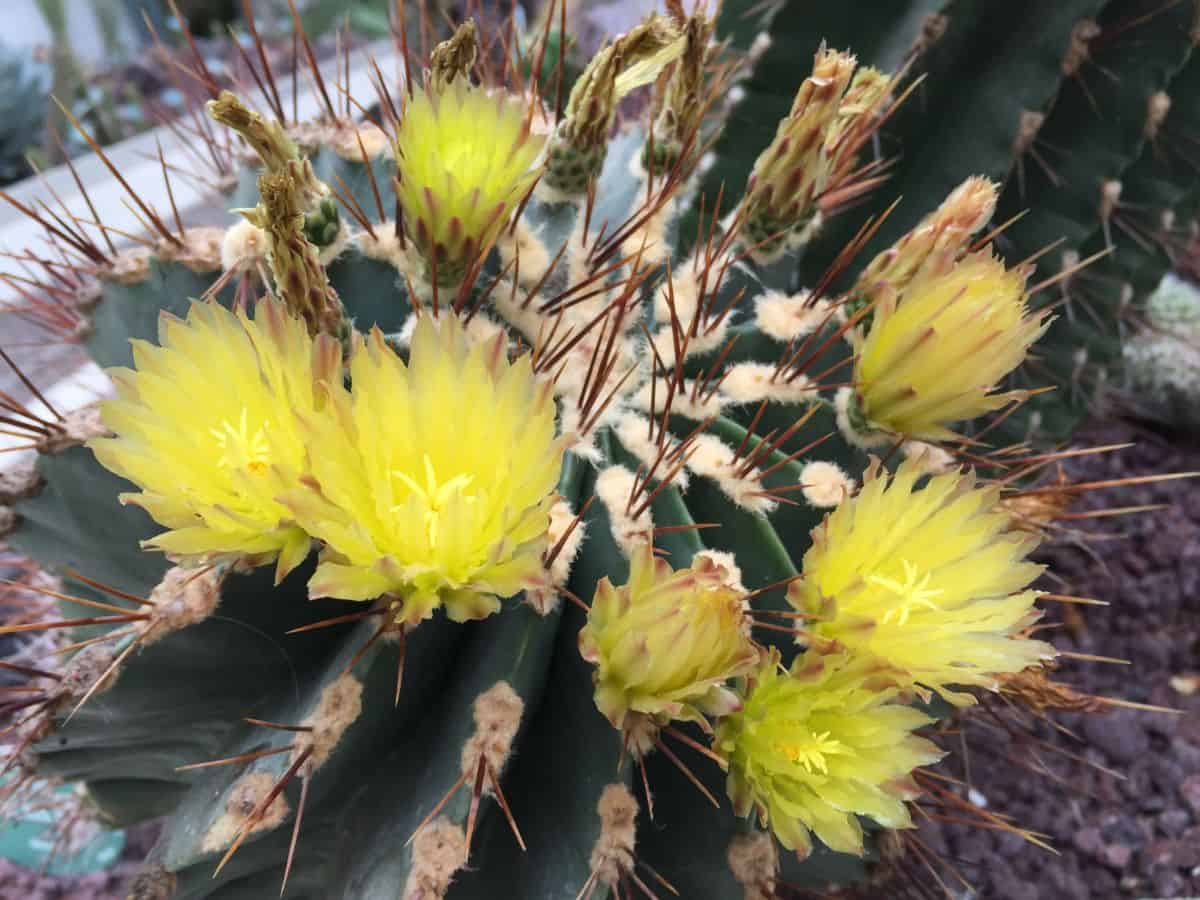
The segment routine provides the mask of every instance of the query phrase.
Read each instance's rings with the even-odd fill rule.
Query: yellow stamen
[[[245,468],[257,475],[266,473],[270,459],[270,447],[266,432],[266,422],[259,426],[251,436],[249,429],[247,409],[243,408],[236,427],[226,419],[220,427],[211,428],[210,433],[216,440],[218,449],[223,452],[216,462],[220,468]]]
[[[823,774],[829,773],[826,756],[846,752],[840,741],[829,738],[830,732],[826,731],[819,734],[811,734],[807,741],[776,744],[776,749],[785,755],[794,763],[801,765],[811,774],[816,768]]]
[[[896,580],[873,574],[865,576],[869,583],[885,588],[900,598],[901,602],[897,607],[887,610],[880,620],[883,624],[905,625],[914,607],[921,606],[935,611],[939,608],[932,599],[943,594],[945,589],[931,589],[927,587],[932,575],[928,572],[918,581],[918,569],[907,560],[902,560],[905,577],[903,584]]]
[[[430,547],[436,546],[439,520],[442,511],[455,495],[461,496],[465,503],[472,504],[477,499],[473,496],[467,496],[466,492],[474,480],[474,474],[462,473],[451,478],[444,483],[439,485],[435,468],[428,454],[424,454],[423,459],[425,474],[425,486],[423,487],[409,475],[399,470],[394,470],[392,474],[397,478],[414,494],[419,497],[426,509],[424,516],[425,529]],[[392,507],[392,513],[400,514],[403,510],[402,504]]]

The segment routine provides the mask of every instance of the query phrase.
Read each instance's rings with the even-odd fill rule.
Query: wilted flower
[[[586,191],[588,183],[600,173],[606,155],[609,132],[615,120],[619,101],[634,89],[653,82],[664,69],[683,54],[688,44],[688,36],[672,18],[653,14],[596,54],[572,87],[563,118],[557,129],[550,149],[546,182],[553,189],[569,195],[580,194]]]
[[[857,354],[855,369],[859,408],[868,425],[883,431],[926,440],[944,440],[955,436],[946,426],[999,408],[1020,396],[1020,392],[992,393],[997,384],[1023,361],[1030,346],[1042,335],[1050,322],[1044,314],[1030,313],[1026,304],[1027,269],[1008,269],[986,249],[964,257],[946,272],[930,267],[915,275],[896,303],[877,307],[871,328]]]
[[[1055,654],[1050,645],[1019,636],[1040,615],[1033,605],[1039,592],[1025,589],[1043,569],[1025,558],[1038,543],[1038,536],[1014,528],[1011,517],[1000,507],[998,486],[977,487],[973,475],[953,472],[935,476],[921,489],[915,487],[924,470],[918,461],[906,460],[891,478],[874,467],[859,494],[838,506],[813,532],[813,542],[803,560],[802,578],[789,586],[788,599],[799,611],[816,618],[808,626],[807,639],[820,643],[830,641],[890,666],[902,685],[935,690],[955,704],[971,703],[971,695],[952,691],[953,684],[995,688],[998,674],[1017,672]]]
[[[396,155],[399,172],[397,194],[409,234],[425,260],[431,278],[436,267],[437,280],[444,285],[457,283],[475,260],[489,246],[538,178],[545,138],[531,132],[531,111],[517,98],[501,90],[490,91],[471,85],[466,78],[456,78],[450,83],[417,90],[405,103],[396,138]]]
[[[140,493],[121,494],[122,501],[139,505],[169,531],[146,542],[180,560],[194,562],[228,559],[278,560],[279,578],[304,559],[310,540],[277,498],[282,491],[295,487],[306,470],[306,454],[299,417],[317,409],[316,382],[340,379],[340,350],[336,341],[324,335],[311,340],[303,320],[289,316],[278,302],[266,299],[259,302],[253,321],[243,312],[233,313],[213,302],[193,302],[185,321],[163,312],[159,319],[159,346],[133,340],[134,368],[110,370],[118,398],[102,403],[102,420],[116,435],[89,443],[101,464],[142,488]]]
[[[605,577],[597,585],[586,625],[579,633],[580,650],[585,659],[596,664],[596,706],[618,728],[625,728],[629,716],[640,714],[661,725],[676,719],[703,723],[705,715],[721,715],[737,707],[737,699],[725,685],[730,679],[748,672],[757,662],[759,652],[751,641],[743,593],[731,586],[720,565],[710,559],[698,558],[689,569],[674,570],[668,562],[656,557],[648,543],[641,543],[632,555],[629,582],[617,588]]]
[[[872,68],[864,68],[855,73],[857,63],[854,55],[821,47],[815,56],[812,74],[799,88],[788,116],[779,123],[775,138],[755,162],[743,203],[745,240],[759,248],[759,253],[770,258],[800,235],[819,212],[819,203],[833,193],[851,191],[861,147],[877,126],[892,89],[892,77]]]
[[[894,701],[898,692],[871,662],[846,653],[822,654],[812,649],[797,659],[789,672],[781,667],[778,651],[772,651],[744,686],[743,707],[719,721],[713,747],[728,763],[727,789],[737,815],[757,814],[785,846],[803,858],[811,851],[811,832],[834,851],[863,854],[863,830],[857,816],[867,817],[887,828],[912,827],[906,802],[918,793],[910,775],[915,768],[938,761],[944,754],[930,742],[911,732],[933,721],[919,711]]]
[[[366,600],[393,593],[401,602],[397,620],[415,625],[442,605],[454,621],[486,617],[500,608],[498,599],[538,585],[543,577],[542,556],[561,465],[562,443],[556,436],[552,385],[535,377],[528,355],[509,363],[501,337],[486,343],[471,342],[457,317],[424,315],[415,327],[408,365],[390,348],[378,330],[356,341],[350,366],[352,393],[338,379],[325,385],[331,407],[328,414],[308,419],[313,478],[284,498],[308,533],[327,542],[322,561],[310,583],[310,596]]]

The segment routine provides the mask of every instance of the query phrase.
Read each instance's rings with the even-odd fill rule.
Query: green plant
[[[101,813],[119,824],[170,814],[133,898],[308,897],[565,897],[675,888],[685,897],[770,897],[789,884],[853,881],[874,852],[863,826],[903,829],[939,748],[916,732],[949,707],[1038,672],[1054,651],[1027,633],[1038,615],[1027,556],[1054,510],[955,469],[956,427],[1026,395],[992,390],[1047,325],[1026,303],[1028,268],[1003,266],[982,237],[998,194],[984,178],[928,198],[925,218],[874,261],[845,298],[787,291],[794,262],[833,210],[879,184],[869,146],[901,97],[900,79],[822,47],[729,219],[719,223],[710,197],[691,253],[677,230],[728,73],[711,54],[712,23],[673,4],[597,54],[555,112],[533,98],[470,83],[487,65],[470,26],[433,50],[423,84],[392,96],[380,85],[383,127],[338,118],[291,124],[264,78],[265,116],[224,92],[208,108],[254,150],[232,195],[243,219],[225,229],[174,229],[144,206],[154,239],[120,252],[64,225],[58,238],[87,260],[65,301],[24,311],[60,315],[113,376],[119,398],[68,416],[17,408],[11,418],[39,452],[36,464],[3,482],[12,542],[63,577],[63,620],[8,631],[73,628],[76,652],[60,669],[24,668],[34,690],[9,705],[20,769],[85,784]],[[868,226],[828,262],[827,287],[874,232]],[[649,92],[650,107],[612,133],[622,97]],[[963,366],[979,351],[996,353],[992,371]],[[870,451],[901,464],[890,474]]]

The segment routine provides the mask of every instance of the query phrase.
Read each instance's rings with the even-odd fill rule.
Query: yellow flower
[[[1011,518],[999,504],[999,488],[975,486],[973,475],[953,472],[932,477],[924,487],[915,489],[923,470],[918,461],[907,460],[891,478],[874,469],[858,495],[842,503],[813,531],[813,542],[804,558],[802,578],[789,586],[788,599],[797,610],[815,617],[807,637],[821,643],[828,640],[892,667],[901,685],[934,690],[958,705],[972,702],[971,695],[950,690],[953,684],[996,688],[996,675],[1017,672],[1055,654],[1050,645],[1018,636],[1040,615],[1033,605],[1039,593],[1026,588],[1043,569],[1025,558],[1038,542],[1037,536],[1014,528]]]
[[[934,268],[917,273],[895,303],[877,307],[871,328],[857,355],[855,371],[860,411],[870,427],[924,440],[942,440],[955,436],[946,426],[999,408],[1021,395],[1017,392],[991,393],[999,381],[1023,361],[1030,346],[1045,332],[1050,320],[1026,309],[1025,285],[1029,270],[1009,270],[986,249],[966,257],[947,271]]]
[[[772,651],[745,686],[743,708],[719,721],[713,747],[728,763],[727,789],[737,814],[744,817],[756,812],[784,846],[804,858],[811,850],[811,832],[834,851],[863,854],[863,831],[857,816],[867,816],[886,828],[912,827],[905,801],[917,795],[910,774],[917,767],[937,762],[944,754],[932,743],[910,732],[933,721],[917,710],[894,702],[898,689],[880,676],[877,665],[846,653],[822,654],[812,649],[795,661],[790,672],[781,667],[778,651]]]
[[[531,133],[531,111],[522,102],[504,92],[474,87],[463,77],[437,89],[431,85],[415,92],[405,105],[395,144],[399,178],[397,193],[408,231],[432,273],[436,259],[437,280],[443,285],[457,283],[482,251],[486,251],[539,176],[545,137]]]
[[[442,605],[454,621],[486,617],[499,608],[499,600],[541,583],[542,559],[563,449],[555,434],[555,411],[551,384],[534,376],[528,355],[509,363],[501,337],[485,344],[470,341],[457,317],[423,315],[415,328],[408,365],[386,344],[379,330],[355,341],[350,368],[352,393],[337,380],[328,383],[329,413],[308,419],[312,478],[284,497],[300,525],[328,546],[310,584],[310,596],[366,600],[393,593],[402,601],[397,620],[415,625]]]
[[[616,728],[624,728],[631,713],[650,716],[659,726],[675,719],[704,723],[704,715],[721,715],[737,707],[737,699],[726,686],[726,682],[749,671],[758,661],[758,651],[750,639],[743,593],[730,586],[726,572],[711,559],[699,558],[689,569],[673,570],[669,563],[656,557],[648,543],[641,543],[632,555],[629,581],[618,589],[607,577],[598,582],[586,625],[579,633],[580,650],[585,659],[595,664],[595,703]]]
[[[101,464],[139,486],[142,492],[121,494],[121,501],[139,505],[169,531],[145,543],[181,560],[195,563],[220,559],[250,559],[259,563],[278,557],[277,578],[305,559],[311,541],[276,497],[297,484],[307,468],[299,416],[316,410],[315,384],[340,378],[340,349],[330,337],[310,338],[303,320],[289,316],[277,301],[262,300],[252,321],[243,311],[233,313],[213,302],[193,302],[185,322],[164,312],[159,319],[159,346],[133,340],[134,369],[110,370],[118,396],[100,406],[104,423],[116,435],[89,443]]]

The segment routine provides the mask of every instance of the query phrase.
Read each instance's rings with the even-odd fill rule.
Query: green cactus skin
[[[131,823],[170,813],[165,830],[147,865],[172,873],[177,900],[257,900],[278,893],[288,861],[295,812],[304,797],[303,826],[283,897],[312,899],[397,900],[421,863],[407,841],[460,778],[462,746],[475,733],[471,710],[482,693],[505,681],[523,705],[515,749],[500,779],[527,848],[522,853],[498,804],[488,796],[480,803],[468,869],[457,873],[448,898],[493,898],[501,882],[510,897],[572,900],[588,881],[600,826],[596,805],[606,785],[625,782],[640,796],[637,857],[672,883],[683,897],[737,898],[743,893],[725,857],[732,840],[758,827],[733,817],[726,800],[717,812],[661,752],[646,759],[655,808],[651,824],[635,766],[616,767],[622,739],[594,706],[591,671],[575,644],[584,613],[566,602],[541,615],[515,598],[495,617],[461,626],[436,616],[405,638],[400,699],[394,702],[401,647],[376,639],[371,621],[289,633],[359,608],[306,596],[311,561],[274,587],[268,572],[234,573],[224,581],[216,614],[127,656],[114,683],[67,720],[67,709],[33,748],[40,774],[86,782],[98,807],[115,823]],[[754,462],[764,491],[801,485],[806,462],[830,462],[857,478],[868,464],[867,452],[842,437],[832,392],[807,396],[774,392],[765,403],[720,387],[720,375],[741,364],[774,365],[792,349],[757,326],[755,302],[792,287],[796,266],[833,258],[823,251],[839,224],[803,254],[766,267],[747,259],[728,270],[713,309],[744,295],[715,340],[683,359],[680,370],[687,386],[713,380],[716,401],[706,437]],[[160,584],[168,564],[137,545],[156,530],[143,511],[116,501],[125,485],[76,445],[38,459],[45,488],[15,505],[19,523],[11,542],[53,570],[73,571],[143,598]],[[646,508],[672,565],[685,566],[703,549],[733,553],[746,586],[759,610],[788,610],[781,584],[796,576],[812,530],[828,507],[797,492],[765,511],[739,505],[717,481],[696,470],[687,481],[661,484]],[[156,254],[123,278],[105,277],[85,341],[90,354],[104,367],[130,364],[129,338],[154,339],[160,312],[180,314],[215,281],[219,259],[184,260],[175,252]],[[295,762],[289,751],[200,770],[179,767],[287,746],[294,735],[245,722],[245,718],[295,725],[315,713],[325,693],[348,677],[361,687],[362,711],[346,723],[332,754],[314,772],[292,779],[282,794],[285,811],[247,839],[214,878],[224,848],[212,838],[248,783],[275,783]],[[932,3],[911,1],[904,16],[829,8],[807,18],[780,13],[781,29],[801,19],[821,33],[779,34],[753,79],[768,78],[788,97],[798,78],[790,66],[785,79],[775,54],[800,44],[808,55],[822,38],[857,46],[866,61],[888,66],[903,61]],[[356,328],[402,334],[412,304],[402,273],[357,237],[327,264],[328,275]],[[973,133],[970,153],[959,160],[938,155],[939,179],[908,169],[933,147],[950,153],[952,122],[942,123],[922,146],[908,120],[900,132],[913,142],[900,180],[920,188],[889,228],[892,234],[933,207],[960,178],[981,168],[1002,177],[1013,163],[999,148],[976,160],[987,141]],[[607,148],[588,235],[613,234],[639,207],[648,192],[640,166],[646,135],[628,122]],[[1029,42],[1034,26],[1006,42],[1003,66],[975,101],[983,107],[1011,74],[1035,63],[1046,78],[1021,93],[1019,108],[1067,104],[1054,53],[1076,19],[1056,10],[1053,33]],[[637,441],[615,416],[601,422],[591,450],[569,453],[558,490],[573,512],[582,510],[605,473],[620,465],[632,473],[641,463]],[[583,516],[583,541],[565,587],[587,599],[602,576],[621,582],[629,567],[610,505],[600,495]],[[547,260],[568,248],[545,282],[546,295],[565,288],[582,254],[582,208],[533,198],[521,221]],[[395,167],[385,155],[364,163],[334,149],[330,136],[315,128],[307,148],[319,179],[338,186],[381,227],[374,190],[391,183]],[[979,3],[957,3],[944,42],[921,56],[935,74],[925,88],[932,104],[963,87],[955,72],[993,22]],[[865,861],[819,849],[803,863],[784,854],[780,880],[809,887],[861,878]],[[832,318],[815,328],[800,369],[841,372],[852,351]],[[659,240],[667,245],[655,270],[672,260],[676,276],[686,270],[687,219],[675,226],[694,181],[681,190]],[[660,277],[644,282],[634,317],[652,334],[671,333],[654,308]],[[710,413],[680,402],[666,419],[673,440],[687,439]],[[723,775],[713,764],[681,746],[677,749],[714,797],[724,798]],[[461,829],[472,813],[468,786],[440,807],[443,820]],[[715,173],[737,169],[722,153],[766,144],[741,136],[718,145]],[[240,171],[231,206],[253,206],[255,170]],[[790,635],[760,635],[789,659],[796,651]],[[113,599],[68,577],[68,590],[82,598]],[[1079,15],[1096,12],[1096,2],[1070,4]],[[228,284],[216,296],[231,304],[237,289]],[[754,107],[753,81],[739,116]],[[737,33],[734,44],[749,46],[754,35]],[[643,374],[652,355],[641,345]],[[67,602],[64,614],[84,614]]]

